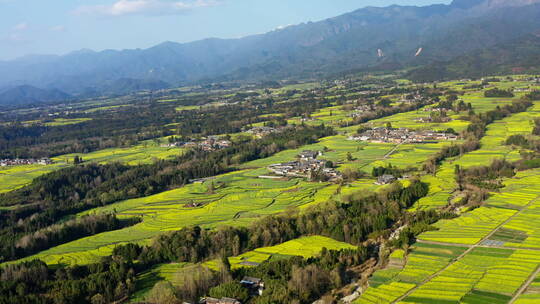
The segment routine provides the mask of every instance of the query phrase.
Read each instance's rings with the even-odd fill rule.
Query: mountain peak
[[[451,5],[451,7],[456,8],[463,9],[467,9],[479,6],[482,6],[490,8],[495,8],[513,6],[523,6],[535,4],[540,2],[540,0],[454,0]]]
[[[451,7],[455,8],[464,9],[468,9],[476,6],[481,4],[485,2],[487,0],[455,0],[451,3]]]
[[[513,1],[505,0],[487,0],[487,5],[490,7],[497,7],[518,6],[523,6],[530,5],[538,3],[540,3],[540,0],[511,0]]]
[[[72,97],[68,94],[57,89],[43,89],[39,88],[29,85],[22,85],[3,91],[0,95],[0,106],[8,106],[27,104],[39,103],[57,101],[64,101]]]
[[[91,54],[95,53],[95,51],[87,48],[84,48],[82,49],[70,52],[68,55],[78,55]]]

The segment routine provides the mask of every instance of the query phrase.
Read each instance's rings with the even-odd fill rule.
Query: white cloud
[[[11,44],[25,44],[31,41],[29,40],[17,33],[11,33],[3,40],[5,40]]]
[[[27,30],[29,26],[28,27],[28,23],[24,22],[18,24],[13,27],[13,31],[22,31]]]
[[[22,22],[12,27],[8,34],[0,39],[0,41],[3,40],[8,42],[11,44],[15,44],[24,43],[29,42],[27,41],[29,40],[24,37],[28,34],[29,27],[28,23],[24,22]]]
[[[278,30],[282,30],[291,26],[293,25],[291,24],[287,24],[289,25],[281,25],[275,28],[275,30],[280,31]]]
[[[184,1],[150,0],[116,0],[116,2],[110,5],[81,6],[73,12],[76,14],[83,15],[89,14],[92,15],[119,16],[128,15],[167,15],[180,14],[198,8],[213,6],[219,3],[217,0],[198,0]]]

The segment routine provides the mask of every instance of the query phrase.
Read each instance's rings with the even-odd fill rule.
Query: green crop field
[[[439,221],[435,226],[440,230],[427,232],[420,236],[421,240],[463,244],[474,244],[490,233],[495,228],[516,213],[515,206],[519,208],[531,203],[533,204],[504,226],[510,229],[515,229],[524,226],[523,221],[532,216],[534,219],[537,199],[540,195],[540,186],[536,187],[531,187],[531,185],[538,185],[540,171],[536,170],[530,171],[522,172],[513,179],[506,181],[506,187],[499,192],[492,195],[487,201],[485,206],[466,213],[456,219]],[[531,225],[529,230],[534,230],[535,225]],[[536,221],[527,223],[535,223]]]
[[[178,106],[180,107],[176,107],[175,110],[179,112],[184,111],[195,110],[201,108],[200,106]]]
[[[427,241],[433,241],[449,243],[464,244],[475,244],[490,233],[495,228],[506,220],[517,211],[513,210],[489,207],[482,207],[464,214],[456,219],[440,221],[434,225],[439,230],[427,232],[420,236],[419,239]]]
[[[377,272],[370,280],[370,288],[354,303],[360,303],[364,304],[371,303],[391,303],[413,288],[419,283],[449,264],[452,260],[464,252],[466,248],[458,247],[447,247],[439,245],[423,244],[415,244],[407,258],[408,260],[406,266],[402,269],[391,268]]]
[[[134,165],[151,163],[157,159],[165,159],[183,154],[184,149],[178,148],[162,147],[151,141],[147,141],[131,147],[123,148],[115,148],[100,150],[88,153],[70,154],[63,155],[52,158],[55,164],[49,165],[29,165],[2,167],[0,169],[0,193],[11,191],[29,184],[33,179],[44,174],[66,167],[71,163],[76,155],[81,156],[86,163],[94,162],[98,163],[121,162],[130,165]]]
[[[455,188],[456,184],[454,176],[454,169],[449,162],[444,162],[435,175],[424,175],[421,180],[429,185],[429,192],[427,196],[419,200],[412,209],[413,211],[420,209],[442,207],[446,206],[451,198],[451,193]]]
[[[324,247],[328,250],[355,249],[358,247],[326,237],[320,236],[309,236],[289,241],[275,246],[259,248],[253,251],[248,252],[238,256],[229,258],[232,268],[247,267],[242,263],[255,263],[259,264],[263,262],[277,257],[278,258],[286,256],[300,256],[306,258],[318,256]],[[210,268],[215,269],[217,268],[217,262],[216,260],[203,263]]]
[[[540,262],[540,253],[535,251],[486,248],[476,248],[457,261],[456,257],[464,252],[465,248],[439,245],[421,244],[416,244],[409,256],[407,265],[401,270],[392,268],[376,272],[370,280],[370,288],[354,303],[392,303],[412,290],[400,303],[507,303],[535,270]],[[439,246],[424,252],[417,250],[419,246]],[[430,278],[426,283],[422,284],[427,278]],[[533,284],[531,292],[535,289]],[[401,286],[400,290],[395,286]],[[429,277],[436,274],[433,278]]]
[[[63,162],[71,162],[76,155],[82,157],[85,162],[107,163],[108,162],[120,162],[131,165],[134,165],[150,163],[158,159],[164,159],[180,155],[183,153],[183,149],[175,147],[163,147],[151,141],[146,141],[134,146],[123,148],[115,148],[100,150],[84,154],[69,154],[56,157],[53,159]]]
[[[497,199],[497,195],[488,201],[493,205],[502,205],[521,209],[520,213],[505,224],[502,228],[506,234],[501,233],[491,238],[496,240],[503,241],[505,246],[517,248],[531,248],[540,249],[540,233],[538,227],[540,227],[540,185],[540,170],[529,170],[531,171],[520,172],[515,179],[508,181],[505,189],[512,189],[503,197]],[[492,199],[497,201],[490,202]]]
[[[311,119],[303,121],[301,117],[296,117],[288,120],[288,124],[294,124],[299,125],[303,123],[307,125],[319,125],[324,124],[330,126],[337,127],[343,123],[352,123],[352,118],[350,115],[352,112],[343,111],[342,106],[333,106],[329,107],[323,108],[310,115]]]
[[[144,242],[156,235],[165,231],[177,230],[190,225],[200,225],[204,227],[215,227],[221,225],[247,225],[261,216],[283,211],[290,207],[300,207],[326,201],[334,194],[337,186],[324,183],[310,183],[297,179],[288,181],[261,179],[257,178],[260,170],[247,170],[218,176],[214,181],[208,181],[204,184],[191,184],[184,187],[147,197],[120,202],[109,206],[87,211],[82,214],[116,211],[120,217],[142,216],[143,222],[134,226],[120,230],[107,232],[58,246],[40,253],[30,258],[39,258],[48,263],[55,264],[68,253],[81,265],[95,260],[100,254],[112,250],[111,244],[130,242]],[[213,193],[208,193],[208,186],[209,182],[223,183],[225,187],[218,189]],[[201,207],[191,208],[185,206],[194,202],[200,203]]]
[[[507,303],[510,299],[534,271],[540,261],[540,253],[528,251],[517,251],[489,248],[477,248],[450,266],[406,297],[401,303],[422,303],[442,301],[457,303],[476,303],[488,300],[492,303]]]
[[[515,303],[520,304],[530,304],[539,303],[540,299],[540,275],[538,275],[529,286],[522,295],[519,296]]]
[[[406,257],[407,263],[402,270],[390,268],[376,272],[371,281],[371,286],[356,303],[391,303],[403,297],[401,303],[508,303],[511,299],[536,270],[540,264],[540,251],[536,250],[538,236],[534,233],[539,229],[538,212],[539,206],[537,202],[540,197],[540,185],[538,181],[540,169],[518,172],[515,178],[504,180],[505,187],[488,199],[485,206],[466,212],[456,219],[440,221],[434,225],[438,230],[424,233],[418,237],[419,241],[436,243],[416,243],[411,253]],[[448,258],[428,259],[418,251],[417,246],[436,246],[441,250],[460,250]],[[517,303],[533,303],[539,297],[534,281],[523,295],[519,296]],[[385,300],[379,294],[397,282],[409,284],[399,292],[392,293],[392,297]],[[464,251],[467,246],[478,246],[466,254],[458,258]],[[481,242],[489,235],[486,242]],[[493,243],[500,247],[493,248]]]
[[[176,286],[181,285],[182,283],[176,274],[181,270],[189,270],[189,267],[193,267],[193,265],[186,263],[173,263],[169,264],[161,264],[154,267],[138,275],[136,285],[136,291],[132,297],[129,302],[136,303],[144,301],[146,295],[154,286],[157,282],[165,280]]]
[[[305,83],[288,85],[278,89],[272,90],[274,94],[275,93],[279,94],[284,93],[291,90],[303,90],[314,89],[320,86],[321,85],[317,82],[307,82]]]
[[[91,120],[90,118],[76,118],[70,119],[62,118],[58,118],[54,120],[55,121],[45,123],[46,126],[61,126],[77,124]]]
[[[510,161],[520,160],[519,150],[515,150],[509,146],[505,146],[504,143],[509,136],[518,134],[525,135],[530,135],[534,127],[534,119],[540,118],[540,103],[536,102],[533,107],[526,112],[515,114],[500,121],[495,122],[489,126],[485,136],[481,141],[482,148],[467,154],[453,164],[458,164],[464,167],[487,165],[494,159],[502,159],[504,158]]]
[[[424,108],[416,111],[407,112],[398,114],[388,117],[370,121],[367,125],[374,127],[380,127],[384,126],[388,123],[391,123],[392,127],[397,128],[421,129],[436,130],[444,131],[451,128],[458,132],[466,129],[470,122],[466,121],[460,120],[461,115],[458,113],[454,115],[448,114],[453,119],[449,122],[443,123],[427,123],[417,122],[417,119],[421,118],[428,117],[430,112],[425,112]],[[424,107],[429,109],[430,106]]]
[[[492,194],[483,207],[472,210],[463,210],[460,217],[450,220],[443,220],[433,225],[437,230],[426,232],[418,237],[421,242],[414,245],[413,250],[405,257],[406,263],[404,267],[396,267],[395,255],[401,256],[400,251],[390,257],[390,265],[385,269],[377,271],[370,279],[370,286],[355,303],[397,303],[435,303],[508,303],[536,270],[540,264],[540,233],[540,190],[539,169],[520,172],[513,178],[504,180],[504,188]],[[534,126],[533,120],[540,117],[540,104],[536,103],[529,111],[512,115],[489,126],[480,149],[457,158],[445,160],[435,176],[424,176],[423,180],[430,184],[430,194],[416,204],[414,209],[423,208],[443,207],[450,202],[455,188],[454,169],[455,164],[465,167],[487,165],[494,159],[505,159],[512,161],[520,159],[519,150],[502,144],[509,136],[519,134],[529,136]],[[472,103],[475,111],[482,112],[488,111],[499,105],[508,104],[513,99],[501,99],[485,98],[477,91],[465,95],[463,99]],[[449,258],[429,259],[418,251],[417,246],[436,246],[450,250],[460,249]],[[516,303],[537,303],[540,298],[539,285],[535,280],[517,299]],[[462,256],[468,246],[478,246],[466,254]],[[412,128],[411,122],[405,122],[402,126]],[[385,120],[395,125],[398,120]]]
[[[102,111],[114,110],[125,107],[130,107],[130,105],[126,104],[128,105],[119,105],[105,106],[101,106],[89,109],[84,112],[86,113],[92,113]]]
[[[422,199],[416,204],[415,209],[439,207],[445,206],[451,198],[451,192],[455,189],[454,172],[455,165],[459,165],[465,168],[473,166],[489,165],[494,159],[505,159],[509,161],[515,161],[521,158],[519,150],[503,144],[509,136],[518,134],[527,135],[531,133],[534,126],[534,118],[540,118],[540,103],[536,102],[532,108],[527,112],[515,114],[500,121],[495,122],[489,126],[485,136],[481,139],[481,148],[475,151],[466,154],[461,157],[447,160],[440,167],[435,176],[424,176],[423,180],[430,184],[430,194],[426,197]],[[511,189],[507,195],[512,195]]]
[[[34,178],[53,171],[66,166],[65,164],[61,163],[46,166],[42,165],[24,165],[20,166],[0,167],[0,193],[8,192],[17,189],[26,185],[31,182]]]
[[[201,225],[207,227],[230,224],[235,225],[247,225],[258,217],[282,211],[291,206],[304,207],[326,201],[336,194],[337,186],[323,183],[310,183],[298,180],[285,181],[256,178],[260,175],[268,174],[265,165],[291,160],[303,149],[321,149],[325,146],[331,150],[322,157],[339,162],[346,158],[346,153],[350,151],[357,160],[344,165],[358,168],[369,165],[373,160],[380,158],[392,149],[392,145],[380,144],[370,144],[362,150],[357,151],[358,143],[346,140],[342,135],[323,139],[320,143],[299,149],[286,151],[269,158],[255,161],[245,164],[246,168],[260,167],[260,169],[251,169],[217,177],[214,182],[224,182],[227,186],[213,194],[208,194],[206,185],[196,184],[158,194],[153,196],[121,202],[105,207],[83,213],[116,211],[122,217],[142,216],[143,223],[118,231],[107,232],[52,248],[30,258],[40,258],[49,263],[56,263],[69,252],[69,261],[75,261],[79,263],[87,263],[112,250],[111,244],[117,242],[142,242],[164,231],[176,230],[189,225]],[[347,185],[342,195],[363,189],[376,189],[374,181],[369,179]],[[199,208],[188,208],[183,206],[192,202],[198,202],[203,205]],[[403,153],[415,154],[417,150],[405,146]],[[426,150],[425,155],[438,149],[432,148]],[[105,161],[109,152],[100,157]],[[94,161],[101,158],[95,154]],[[62,263],[68,263],[68,259],[64,258]]]

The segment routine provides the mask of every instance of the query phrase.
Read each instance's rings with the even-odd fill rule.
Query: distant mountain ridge
[[[150,89],[167,85],[176,85],[200,81],[248,80],[260,80],[292,78],[311,78],[356,68],[379,66],[418,66],[446,60],[497,44],[512,40],[540,29],[540,0],[456,0],[450,5],[439,4],[421,7],[395,5],[383,8],[369,7],[326,20],[301,24],[263,34],[237,39],[207,39],[185,44],[166,42],[145,50],[102,51],[98,52],[83,50],[63,56],[32,56],[9,62],[0,62],[0,87],[27,84],[44,88],[56,88],[74,95],[91,92],[123,93],[144,87],[133,82],[160,84],[146,87]],[[112,84],[123,79],[131,79],[132,85],[123,84],[117,92]],[[379,48],[385,57],[377,56]]]
[[[494,75],[516,73],[523,73],[540,74],[540,34],[530,34],[515,40],[492,46],[463,55],[448,61],[440,62],[435,62],[415,69],[408,73],[407,77],[415,81],[426,82],[444,79],[477,78]]]
[[[31,104],[37,104],[46,102],[59,101],[64,101],[73,97],[57,89],[42,89],[38,88],[28,85],[22,85],[0,91],[0,105],[11,106],[15,106]]]

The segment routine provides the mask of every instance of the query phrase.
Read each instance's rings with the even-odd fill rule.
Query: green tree
[[[243,303],[245,303],[249,298],[249,294],[247,289],[237,282],[228,282],[230,283],[225,283],[211,289],[209,293],[211,297],[217,298],[221,298],[225,297],[232,298],[236,299]]]
[[[97,294],[95,294],[90,300],[91,303],[94,304],[106,304],[107,302],[105,298],[99,293]]]
[[[149,293],[146,298],[146,302],[153,304],[173,304],[180,303],[176,297],[172,284],[166,281],[161,281],[156,284]]]

